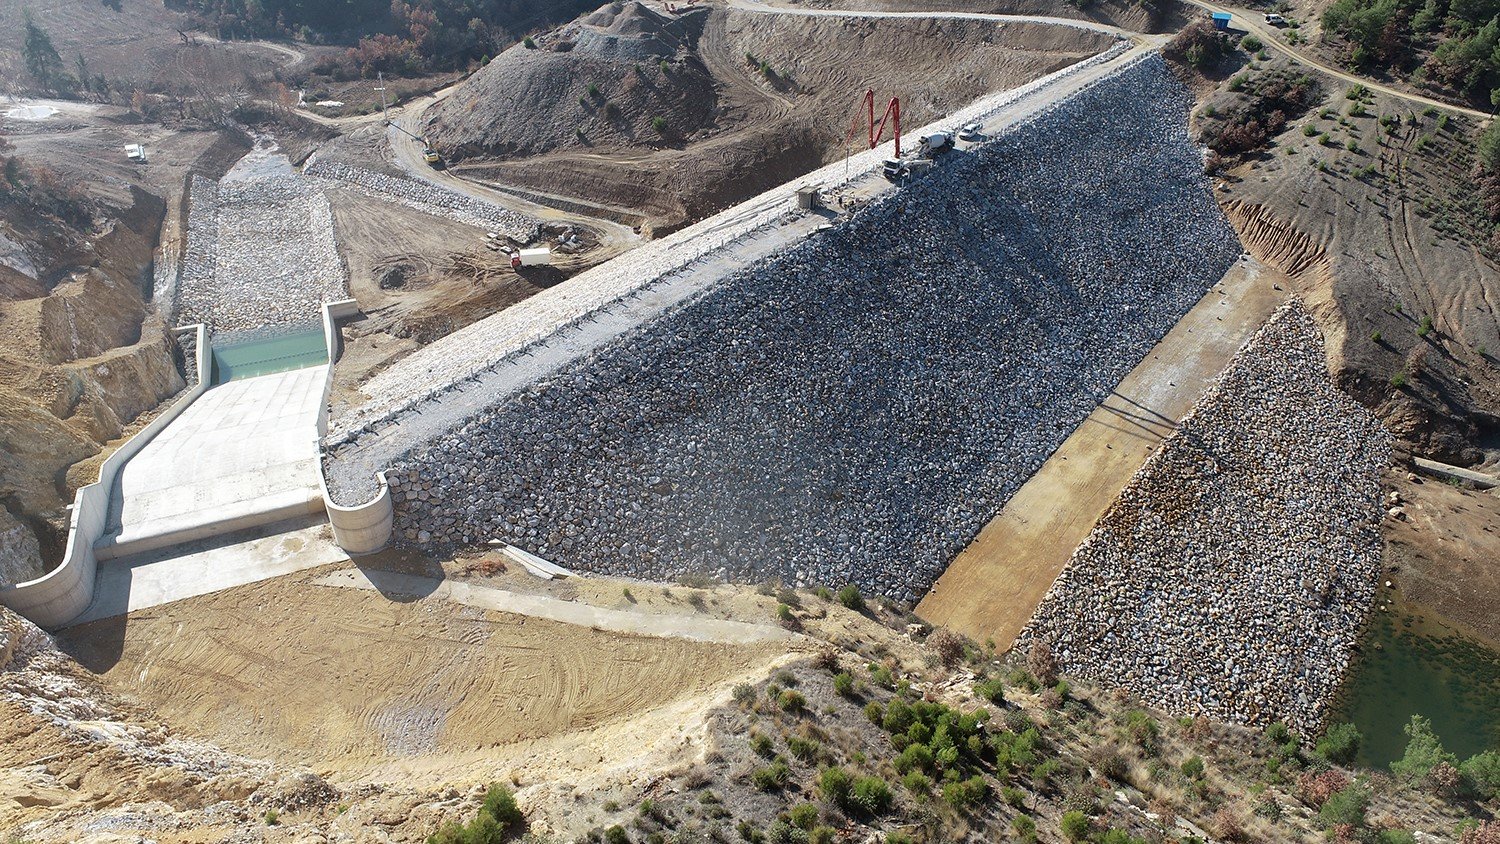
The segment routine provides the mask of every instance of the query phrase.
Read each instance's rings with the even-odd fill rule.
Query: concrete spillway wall
[[[1185,126],[1191,99],[1153,57],[1068,100],[976,152],[958,154],[933,174],[788,252],[745,269],[688,306],[644,326],[589,359],[498,403],[390,468],[397,539],[446,547],[500,538],[569,567],[664,579],[692,570],[726,577],[843,583],[901,597],[917,596],[1045,458],[1233,262],[1241,247],[1212,199]]]

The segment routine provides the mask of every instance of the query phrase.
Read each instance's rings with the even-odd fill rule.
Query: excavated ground
[[[702,217],[846,154],[845,140],[858,96],[868,86],[882,99],[901,96],[905,126],[921,125],[991,91],[1014,87],[1108,48],[1112,36],[1070,27],[981,21],[816,17],[717,9],[666,22],[632,4],[617,4],[594,13],[599,26],[566,27],[538,42],[538,51],[517,47],[503,54],[428,113],[428,135],[442,151],[461,158],[454,172],[472,178],[642,210],[656,231]],[[550,52],[559,40],[576,44],[566,52]],[[656,116],[667,122],[664,133],[651,128]]]
[[[677,704],[712,692],[730,679],[764,667],[789,647],[785,642],[743,645],[632,635],[457,604],[442,597],[318,585],[328,568],[220,592],[68,630],[61,645],[112,690],[139,701],[176,729],[207,738],[232,751],[285,764],[307,765],[329,776],[440,784],[481,780],[507,769],[542,771],[547,763],[589,763],[619,758],[610,740],[629,722],[662,717]],[[437,565],[389,554],[360,560],[364,571],[445,576]],[[559,585],[561,597],[643,612],[654,611],[588,586]],[[490,578],[482,573],[468,581],[540,592],[524,573]],[[656,598],[657,610],[693,615],[692,607]],[[566,744],[549,743],[550,736],[574,734]]]

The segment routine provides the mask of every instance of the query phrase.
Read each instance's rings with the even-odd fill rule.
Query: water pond
[[[1348,721],[1356,725],[1364,737],[1357,763],[1382,770],[1403,755],[1407,739],[1402,729],[1414,713],[1428,717],[1445,748],[1461,760],[1488,749],[1500,749],[1500,654],[1474,639],[1398,604],[1392,604],[1388,612],[1377,609],[1366,633],[1361,656],[1354,665],[1345,689],[1344,703],[1332,722]]]

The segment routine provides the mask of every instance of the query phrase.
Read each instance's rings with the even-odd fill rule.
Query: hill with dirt
[[[870,87],[880,100],[899,95],[904,125],[918,126],[992,91],[1014,87],[1105,49],[1114,39],[1102,33],[1045,24],[942,19],[927,20],[766,14],[725,8],[703,9],[670,18],[638,4],[614,3],[534,41],[536,50],[520,45],[505,52],[428,112],[426,136],[467,177],[644,210],[658,230],[682,224],[847,154],[846,139],[860,94]]]
[[[243,150],[233,133],[180,132],[113,122],[123,110],[79,105],[78,110],[41,121],[2,120],[0,158],[14,161],[19,181],[0,190],[0,443],[0,577],[9,583],[33,578],[60,559],[74,490],[95,480],[100,452],[185,384],[176,361],[177,349],[152,301],[158,241],[173,242],[176,201],[186,172],[219,172]],[[120,151],[126,142],[145,141],[152,148],[152,162],[146,169],[129,163]]]
[[[1494,228],[1481,195],[1473,153],[1479,129],[1471,120],[1354,87],[1326,85],[1305,113],[1288,121],[1266,141],[1268,146],[1229,163],[1217,196],[1251,252],[1288,272],[1318,317],[1329,342],[1330,368],[1343,388],[1379,414],[1410,453],[1447,462],[1495,467],[1500,462],[1500,269],[1491,235]],[[1284,59],[1250,62],[1207,96],[1194,122],[1205,138],[1250,118],[1246,108],[1261,100],[1267,83],[1289,73]]]
[[[52,87],[53,92],[72,91],[82,69],[94,84],[100,78],[121,101],[128,100],[133,89],[188,88],[231,70],[235,76],[263,75],[288,62],[288,56],[279,50],[250,43],[227,45],[208,35],[191,32],[188,17],[166,8],[160,0],[56,0],[46,3],[0,3],[0,94],[36,93],[48,89],[28,74],[22,53],[26,15],[49,37],[59,55],[61,83]],[[95,84],[95,94],[105,93]],[[196,71],[196,79],[184,75]]]

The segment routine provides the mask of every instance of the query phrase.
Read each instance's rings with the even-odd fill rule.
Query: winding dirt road
[[[1232,15],[1232,25],[1254,35],[1269,47],[1295,60],[1328,76],[1354,84],[1359,84],[1374,91],[1422,105],[1464,114],[1486,121],[1494,116],[1490,113],[1450,103],[1392,87],[1358,75],[1349,73],[1326,64],[1287,44],[1281,31],[1277,28],[1264,23],[1262,13],[1238,7],[1222,6],[1198,0],[1187,0],[1192,4],[1210,12],[1228,13]]]

